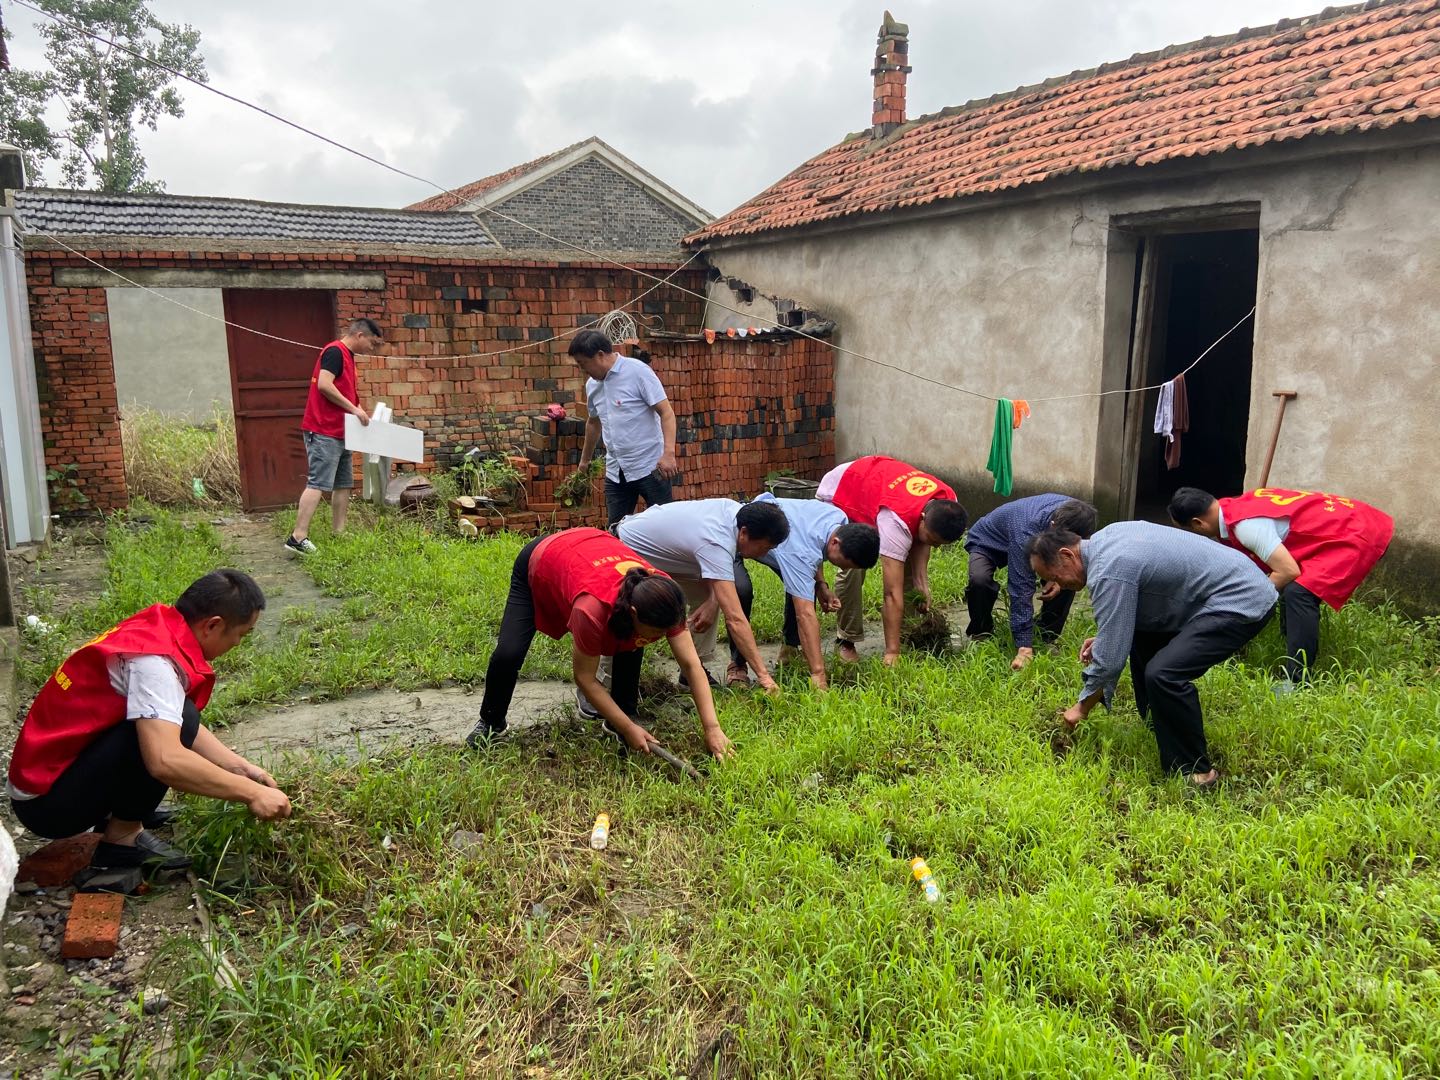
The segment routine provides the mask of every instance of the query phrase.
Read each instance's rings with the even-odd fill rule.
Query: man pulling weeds
[[[1030,541],[1029,560],[1036,576],[1072,592],[1088,586],[1098,630],[1082,647],[1083,687],[1078,702],[1063,713],[1063,721],[1073,729],[1101,700],[1108,706],[1128,656],[1137,709],[1152,724],[1163,770],[1184,775],[1199,788],[1213,787],[1220,777],[1208,755],[1199,695],[1193,681],[1243,648],[1265,625],[1277,598],[1273,585],[1242,555],[1176,529],[1145,522],[1120,522],[1097,532],[1088,541],[1064,529],[1045,532]]]
[[[790,530],[786,515],[773,501],[742,504],[731,499],[717,498],[677,502],[653,507],[622,520],[615,531],[621,540],[651,563],[674,578],[682,590],[690,610],[688,627],[695,638],[695,647],[711,685],[718,685],[707,669],[715,654],[719,616],[723,613],[728,636],[747,665],[754,671],[761,688],[778,693],[778,687],[759,654],[754,636],[737,591],[736,568],[740,559],[760,559],[786,540]]]
[[[850,523],[842,510],[829,503],[806,499],[779,499],[763,493],[754,502],[769,502],[781,508],[790,527],[787,539],[757,561],[773,570],[783,580],[785,599],[781,664],[799,649],[808,667],[813,685],[819,689],[829,688],[817,609],[835,613],[842,606],[824,578],[826,562],[844,571],[873,569],[879,558],[879,536],[874,526]],[[726,680],[730,685],[749,684],[747,665],[734,634],[730,638],[731,661]],[[753,607],[753,585],[742,560],[735,565],[735,582],[747,620]]]
[[[993,609],[999,594],[996,572],[1008,567],[1009,622],[1016,651],[1011,670],[1021,670],[1033,660],[1036,623],[1034,606],[1037,584],[1028,559],[1028,545],[1033,537],[1052,528],[1067,530],[1086,540],[1095,532],[1098,511],[1087,502],[1052,493],[1018,499],[1004,504],[977,520],[970,528],[964,543],[968,556],[968,582],[965,595],[969,618],[966,634],[972,640],[987,640],[994,635]],[[1040,593],[1039,637],[1046,645],[1060,638],[1075,595],[1050,583]]]
[[[69,655],[43,687],[28,712],[14,749],[9,772],[9,793],[16,818],[37,835],[56,840],[97,827],[103,832],[91,866],[107,869],[147,866],[181,870],[190,864],[189,856],[143,828],[169,789],[244,803],[258,819],[273,820],[290,816],[290,801],[267,772],[224,746],[200,721],[216,681],[210,662],[229,651],[253,630],[266,603],[262,591],[249,574],[222,568],[194,582],[173,605],[155,605],[128,618]]]
[[[1265,487],[1233,498],[1217,499],[1198,488],[1184,487],[1177,490],[1169,505],[1170,516],[1177,524],[1248,554],[1267,574],[1280,594],[1281,615],[1286,641],[1285,680],[1276,686],[1277,693],[1285,693],[1304,683],[1319,654],[1321,602],[1338,611],[1386,551],[1395,530],[1392,517],[1357,500],[1322,493]]]
[[[899,658],[907,588],[919,592],[919,609],[928,610],[930,599],[928,567],[932,549],[961,540],[969,519],[953,490],[937,478],[903,462],[884,456],[867,456],[837,466],[821,480],[816,499],[834,504],[853,522],[873,526],[878,530],[884,590],[882,621],[885,647],[884,662],[892,666]],[[858,568],[837,573],[836,589],[840,602],[837,643],[842,660],[859,660],[854,642],[864,637],[863,587],[866,571]]]

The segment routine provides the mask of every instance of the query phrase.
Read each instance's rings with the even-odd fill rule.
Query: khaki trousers
[[[863,569],[846,570],[840,568],[836,573],[835,591],[842,604],[837,617],[837,637],[852,642],[862,640],[865,636],[863,612],[863,588],[867,572]],[[914,587],[913,579],[907,562],[904,576],[903,587],[907,592]]]
[[[675,581],[680,587],[685,597],[688,609],[692,612],[698,607],[710,599],[711,591],[707,583],[701,580],[676,577]],[[702,664],[708,667],[715,657],[718,630],[720,615],[705,632],[691,634],[699,658]]]

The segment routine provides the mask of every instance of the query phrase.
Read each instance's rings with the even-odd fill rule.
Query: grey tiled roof
[[[247,200],[155,194],[114,195],[70,190],[32,189],[13,193],[21,220],[33,230],[64,236],[165,238],[170,237],[257,240],[320,241],[331,243],[422,245],[497,248],[495,242],[468,213],[412,211],[392,209],[282,204]]]

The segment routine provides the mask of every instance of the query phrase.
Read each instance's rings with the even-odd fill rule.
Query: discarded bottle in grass
[[[924,890],[926,901],[932,903],[938,902],[940,895],[939,890],[931,871],[924,859],[920,857],[916,857],[910,860],[910,866],[914,877]]]
[[[607,847],[610,822],[608,814],[602,812],[597,817],[590,838],[590,845],[592,849],[601,850]]]

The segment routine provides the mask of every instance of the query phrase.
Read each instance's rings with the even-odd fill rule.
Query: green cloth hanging
[[[1006,497],[1010,495],[1013,487],[1012,474],[1013,406],[1010,399],[1000,398],[998,401],[987,468],[994,476],[994,491]]]

